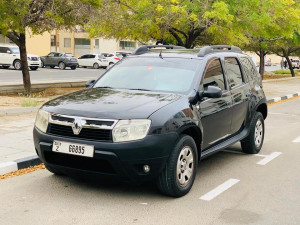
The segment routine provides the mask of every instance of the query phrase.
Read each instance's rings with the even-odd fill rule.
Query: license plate
[[[81,144],[73,143],[58,141],[53,141],[53,144],[52,151],[62,153],[68,154],[81,156],[88,157],[93,157],[94,155],[94,146],[90,145],[85,145]]]

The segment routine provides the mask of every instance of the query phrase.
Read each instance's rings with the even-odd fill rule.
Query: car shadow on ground
[[[127,183],[123,183],[116,181],[77,178],[61,175],[63,176],[54,175],[49,172],[49,176],[44,177],[44,182],[41,182],[40,185],[53,185],[53,183],[60,186],[60,188],[76,187],[77,193],[80,196],[80,192],[84,192],[88,191],[96,195],[108,196],[112,196],[127,199],[125,198],[142,196],[144,200],[145,199],[174,199],[161,194],[156,187],[155,182],[150,182],[138,185]],[[223,172],[230,168],[234,163],[250,155],[248,155],[241,152],[240,148],[236,147],[230,147],[225,150],[215,154],[203,160],[199,163],[196,178],[194,185],[201,186],[200,182],[204,182],[219,172]]]

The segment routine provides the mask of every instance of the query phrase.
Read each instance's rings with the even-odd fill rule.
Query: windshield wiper
[[[137,88],[133,88],[128,90],[134,90],[147,91],[152,91],[148,89]]]
[[[107,86],[100,86],[95,88],[102,88],[111,89],[115,89],[113,87]]]

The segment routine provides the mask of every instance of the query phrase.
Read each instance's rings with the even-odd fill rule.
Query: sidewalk
[[[32,138],[32,132],[34,124],[35,118],[35,113],[31,113],[35,111],[39,108],[29,110],[24,107],[22,112],[22,108],[14,109],[16,110],[10,109],[11,113],[4,113],[5,109],[0,109],[0,174],[1,176],[1,165],[4,165],[10,162],[18,160],[22,158],[36,156],[36,154]],[[268,100],[275,98],[276,100],[280,99],[275,97],[281,97],[297,93],[300,95],[300,79],[290,80],[278,81],[264,81],[263,87],[266,94]],[[20,112],[20,115],[16,115],[15,116],[16,112]],[[10,112],[7,109],[6,112]]]

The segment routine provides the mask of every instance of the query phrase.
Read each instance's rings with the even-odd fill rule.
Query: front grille
[[[116,172],[109,162],[106,160],[102,160],[98,159],[79,156],[77,156],[66,154],[53,152],[49,152],[45,151],[44,154],[46,162],[56,165],[68,167],[78,169],[98,172],[112,174],[116,174]]]
[[[112,130],[100,129],[82,128],[82,129],[78,136],[74,134],[71,126],[67,126],[49,123],[48,126],[47,133],[49,134],[56,135],[64,137],[68,137],[72,138],[88,140],[99,141],[104,141],[111,142],[112,140]]]

